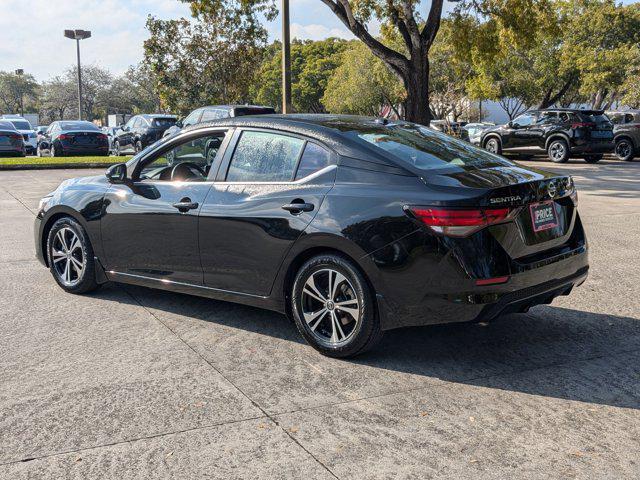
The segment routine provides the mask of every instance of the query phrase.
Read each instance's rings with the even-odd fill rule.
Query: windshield
[[[402,161],[410,163],[413,167],[423,170],[431,170],[451,166],[478,168],[489,168],[499,166],[514,166],[509,161],[470,144],[441,133],[416,124],[397,124],[377,127],[375,126],[363,125],[361,129],[345,132],[349,136],[369,143],[380,149],[390,153]]]
[[[10,122],[6,121],[1,121],[0,119],[0,129],[9,130],[14,131],[15,129],[14,125]]]
[[[29,122],[24,120],[10,120],[10,122],[14,125],[17,130],[32,130],[32,128]]]
[[[61,130],[74,130],[78,129],[89,130],[94,130],[99,131],[99,128],[94,124],[90,122],[84,122],[76,121],[74,122],[61,122],[60,125]]]
[[[157,118],[153,119],[152,124],[152,126],[157,127],[168,127],[172,126],[176,123],[177,119],[169,117],[170,118]]]

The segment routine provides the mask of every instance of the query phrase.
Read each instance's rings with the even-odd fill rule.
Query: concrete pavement
[[[89,296],[66,295],[34,257],[31,222],[39,199],[66,178],[94,173],[86,170],[21,171],[0,173],[0,479],[8,478],[127,478],[329,478],[352,479],[405,478],[640,478],[640,189],[640,165],[609,161],[590,166],[578,160],[564,166],[531,160],[527,165],[573,174],[579,189],[579,207],[590,241],[591,270],[589,280],[569,296],[524,314],[506,317],[489,325],[452,325],[391,331],[376,350],[353,361],[328,360],[303,343],[292,324],[280,315],[247,307],[136,287],[109,285]]]

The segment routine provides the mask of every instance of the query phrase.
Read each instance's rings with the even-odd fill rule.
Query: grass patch
[[[5,165],[9,166],[16,165],[67,165],[72,166],[78,164],[94,163],[107,164],[113,164],[127,162],[132,156],[123,156],[119,157],[111,156],[75,156],[73,157],[20,157],[0,158],[0,166]]]

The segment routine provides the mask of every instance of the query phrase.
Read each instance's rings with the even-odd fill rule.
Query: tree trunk
[[[405,117],[406,120],[428,126],[431,119],[429,104],[429,62],[425,55],[418,59],[414,55],[408,70],[405,74],[403,79],[405,88],[407,93]]]

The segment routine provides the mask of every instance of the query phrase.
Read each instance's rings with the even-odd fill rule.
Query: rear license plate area
[[[604,131],[594,130],[590,133],[592,138],[603,139],[612,139],[613,137],[613,132],[611,131]]]
[[[536,232],[547,230],[558,226],[558,216],[556,210],[554,201],[545,201],[547,202],[534,203],[529,206],[533,230]]]

